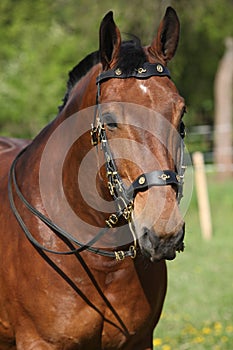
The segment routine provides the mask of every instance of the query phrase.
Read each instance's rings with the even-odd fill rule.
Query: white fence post
[[[231,179],[233,175],[232,160],[233,155],[232,150],[232,144],[233,140],[232,133],[233,101],[233,96],[232,92],[233,86],[233,38],[230,37],[225,39],[226,50],[224,55],[220,62],[216,75],[214,87],[215,97],[215,122],[214,145],[214,150],[215,162],[219,171],[217,176],[220,180]]]
[[[193,155],[193,161],[195,172],[195,177],[197,196],[199,212],[199,216],[201,229],[203,237],[206,240],[210,240],[212,236],[212,225],[210,207],[208,195],[207,181],[206,178],[204,160],[203,154],[200,152],[195,152]]]

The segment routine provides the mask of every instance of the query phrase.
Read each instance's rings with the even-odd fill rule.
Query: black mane
[[[100,62],[100,58],[99,51],[95,51],[87,56],[76,65],[69,73],[69,78],[67,84],[67,90],[65,95],[63,99],[63,105],[59,107],[59,112],[63,109],[66,104],[69,97],[69,95],[72,89],[81,78],[87,74],[92,67]]]
[[[120,68],[125,75],[130,75],[133,71],[141,66],[146,60],[146,56],[144,51],[138,38],[134,37],[133,40],[126,41],[122,42],[120,50],[119,57],[117,61],[117,65],[113,68]],[[69,73],[69,78],[67,84],[67,90],[65,95],[63,99],[63,105],[59,107],[60,112],[66,104],[69,97],[70,92],[80,79],[88,73],[91,68],[100,62],[100,56],[99,51],[95,51],[87,56],[74,67]]]

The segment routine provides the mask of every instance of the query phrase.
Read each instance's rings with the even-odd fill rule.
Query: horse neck
[[[19,163],[22,162],[24,166],[19,172],[20,172],[29,179],[31,173],[32,167],[36,167],[40,161],[43,152],[46,145],[58,128],[67,120],[73,115],[81,110],[96,104],[96,77],[100,69],[99,63],[91,69],[85,76],[80,79],[70,92],[69,97],[67,102],[55,119],[51,122],[38,134],[27,148],[26,152],[20,157]],[[60,140],[58,142],[54,147],[54,152],[59,152],[59,148]],[[61,133],[60,137],[70,137],[68,136]],[[34,172],[33,177],[34,179],[35,174]]]

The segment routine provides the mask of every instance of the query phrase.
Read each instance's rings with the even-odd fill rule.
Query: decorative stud
[[[115,71],[115,74],[118,76],[120,76],[122,73],[121,69],[119,68],[118,67]]]
[[[159,73],[162,73],[164,70],[163,66],[161,64],[157,64],[156,69]]]
[[[138,181],[139,184],[142,185],[144,184],[146,180],[144,176],[141,176]]]
[[[165,181],[170,178],[170,175],[168,175],[164,173],[161,175],[157,177],[161,179],[164,181]]]
[[[141,67],[142,68],[138,68],[137,72],[140,74],[145,73],[147,70]]]

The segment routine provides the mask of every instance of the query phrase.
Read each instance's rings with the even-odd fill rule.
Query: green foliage
[[[172,2],[179,13],[181,24],[181,38],[175,65],[174,70],[177,84],[181,92],[184,96],[191,111],[191,117],[188,123],[195,124],[213,124],[213,118],[214,102],[213,93],[213,85],[215,76],[219,61],[224,52],[224,41],[227,36],[233,36],[233,24],[232,20],[233,4],[233,0],[208,0],[204,2],[200,0],[194,2],[182,0]]]
[[[224,51],[224,38],[233,34],[232,16],[233,4],[232,0],[215,0],[188,2],[184,0],[171,1],[149,0],[133,0],[128,3],[122,0],[115,2],[109,0],[103,1],[77,0],[42,0],[38,1],[22,0],[0,0],[0,62],[1,66],[0,103],[1,107],[0,122],[0,133],[6,135],[32,137],[57,114],[57,107],[65,93],[68,71],[90,52],[98,49],[98,31],[100,22],[107,10],[113,10],[116,21],[122,32],[137,34],[142,40],[143,44],[149,44],[164,13],[166,6],[170,4],[177,9],[181,22],[181,41],[176,57],[170,66],[174,79],[179,89],[186,99],[190,113],[187,123],[197,124],[207,122],[212,122],[213,106],[213,82],[218,62]]]

